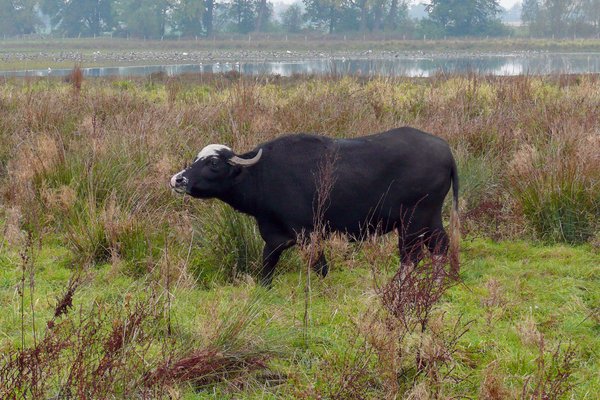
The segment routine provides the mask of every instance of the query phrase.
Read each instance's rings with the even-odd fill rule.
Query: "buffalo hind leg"
[[[325,253],[321,251],[319,255],[317,260],[314,262],[312,266],[314,271],[319,274],[322,278],[324,278],[328,275],[329,267],[328,262],[324,254]]]
[[[449,247],[449,239],[445,230],[444,230],[441,212],[441,208],[435,212],[430,224],[430,230],[427,239],[427,246],[434,262],[440,260],[444,261]]]
[[[443,227],[433,229],[429,234],[427,240],[427,246],[433,258],[445,258],[448,250],[449,244],[449,239],[447,234]]]
[[[275,267],[283,251],[290,247],[294,245],[294,240],[290,240],[282,243],[266,243],[263,250],[263,264],[262,268],[260,281],[261,285],[265,286],[270,288],[272,283]]]
[[[399,240],[399,251],[401,264],[400,267],[400,276],[403,281],[406,278],[423,258],[423,249],[426,232],[425,230],[421,230],[410,232],[403,232],[398,228]]]
[[[447,273],[443,272],[443,274],[438,274],[438,272],[446,271],[444,268],[447,262],[447,256],[449,245],[449,239],[447,234],[441,225],[435,228],[428,236],[427,242],[427,246],[431,256],[433,266],[436,270],[437,279],[439,280]]]

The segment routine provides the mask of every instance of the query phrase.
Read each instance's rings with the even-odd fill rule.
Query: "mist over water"
[[[272,75],[289,76],[297,74],[314,74],[319,75],[330,74],[345,75],[425,77],[440,73],[451,74],[474,73],[503,76],[527,74],[586,73],[600,73],[600,53],[546,53],[542,54],[443,56],[413,57],[408,56],[384,59],[345,58],[274,62],[218,62],[187,64],[83,68],[84,76],[95,77],[120,76],[144,76],[152,73],[163,72],[170,76],[188,73],[215,73],[236,71],[246,75]],[[8,77],[39,76],[67,76],[71,69],[40,69],[0,72],[0,76]]]

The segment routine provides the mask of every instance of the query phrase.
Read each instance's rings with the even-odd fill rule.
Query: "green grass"
[[[438,309],[447,313],[446,320],[452,321],[461,315],[464,322],[471,321],[468,332],[459,340],[457,373],[470,378],[457,384],[445,384],[442,392],[449,396],[472,396],[477,394],[486,367],[494,361],[506,387],[513,392],[519,392],[525,378],[535,372],[538,350],[518,329],[529,320],[544,337],[548,348],[570,342],[576,350],[572,397],[591,400],[600,390],[600,322],[598,312],[600,305],[600,256],[588,246],[545,246],[522,242],[494,242],[478,239],[465,239],[462,248],[462,284],[454,287],[444,297]],[[224,318],[247,298],[259,296],[260,300],[253,323],[260,327],[261,337],[266,342],[276,342],[285,349],[286,356],[272,358],[271,368],[287,375],[284,383],[267,389],[266,398],[292,398],[301,393],[328,393],[331,382],[323,369],[354,350],[351,339],[356,333],[355,325],[367,317],[375,301],[369,264],[348,261],[335,263],[328,278],[321,280],[312,275],[307,340],[303,339],[304,281],[301,270],[290,270],[278,275],[271,291],[267,292],[250,284],[220,285],[209,290],[193,287],[178,287],[173,292],[171,315],[176,339],[181,345],[204,342],[216,319]],[[34,298],[38,333],[53,311],[54,299],[59,296],[72,272],[67,248],[48,242],[36,256]],[[105,264],[93,268],[89,279],[75,296],[74,308],[88,309],[93,304],[119,304],[125,296],[142,297],[146,294],[147,281],[124,275]],[[0,305],[4,311],[0,316],[0,349],[6,350],[20,345],[20,301],[15,291],[20,279],[19,259],[13,250],[2,254],[0,269]],[[190,388],[180,387],[182,398],[191,399],[231,397],[264,398],[260,386],[234,391],[225,385],[218,385],[208,391],[195,392]],[[26,294],[25,321],[27,341],[31,341],[31,315]]]

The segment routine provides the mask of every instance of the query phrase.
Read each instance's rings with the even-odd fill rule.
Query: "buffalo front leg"
[[[267,287],[271,287],[272,282],[275,268],[283,251],[293,245],[295,241],[291,240],[286,242],[273,244],[274,243],[266,243],[263,250],[263,262],[260,281],[261,285]]]
[[[314,271],[324,278],[327,276],[329,270],[329,266],[326,258],[324,254],[325,253],[321,251],[318,257],[318,258],[312,266]]]

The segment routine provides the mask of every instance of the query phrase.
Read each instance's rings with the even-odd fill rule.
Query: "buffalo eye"
[[[219,164],[219,160],[216,158],[212,158],[210,161],[210,165],[213,167],[217,167]]]

